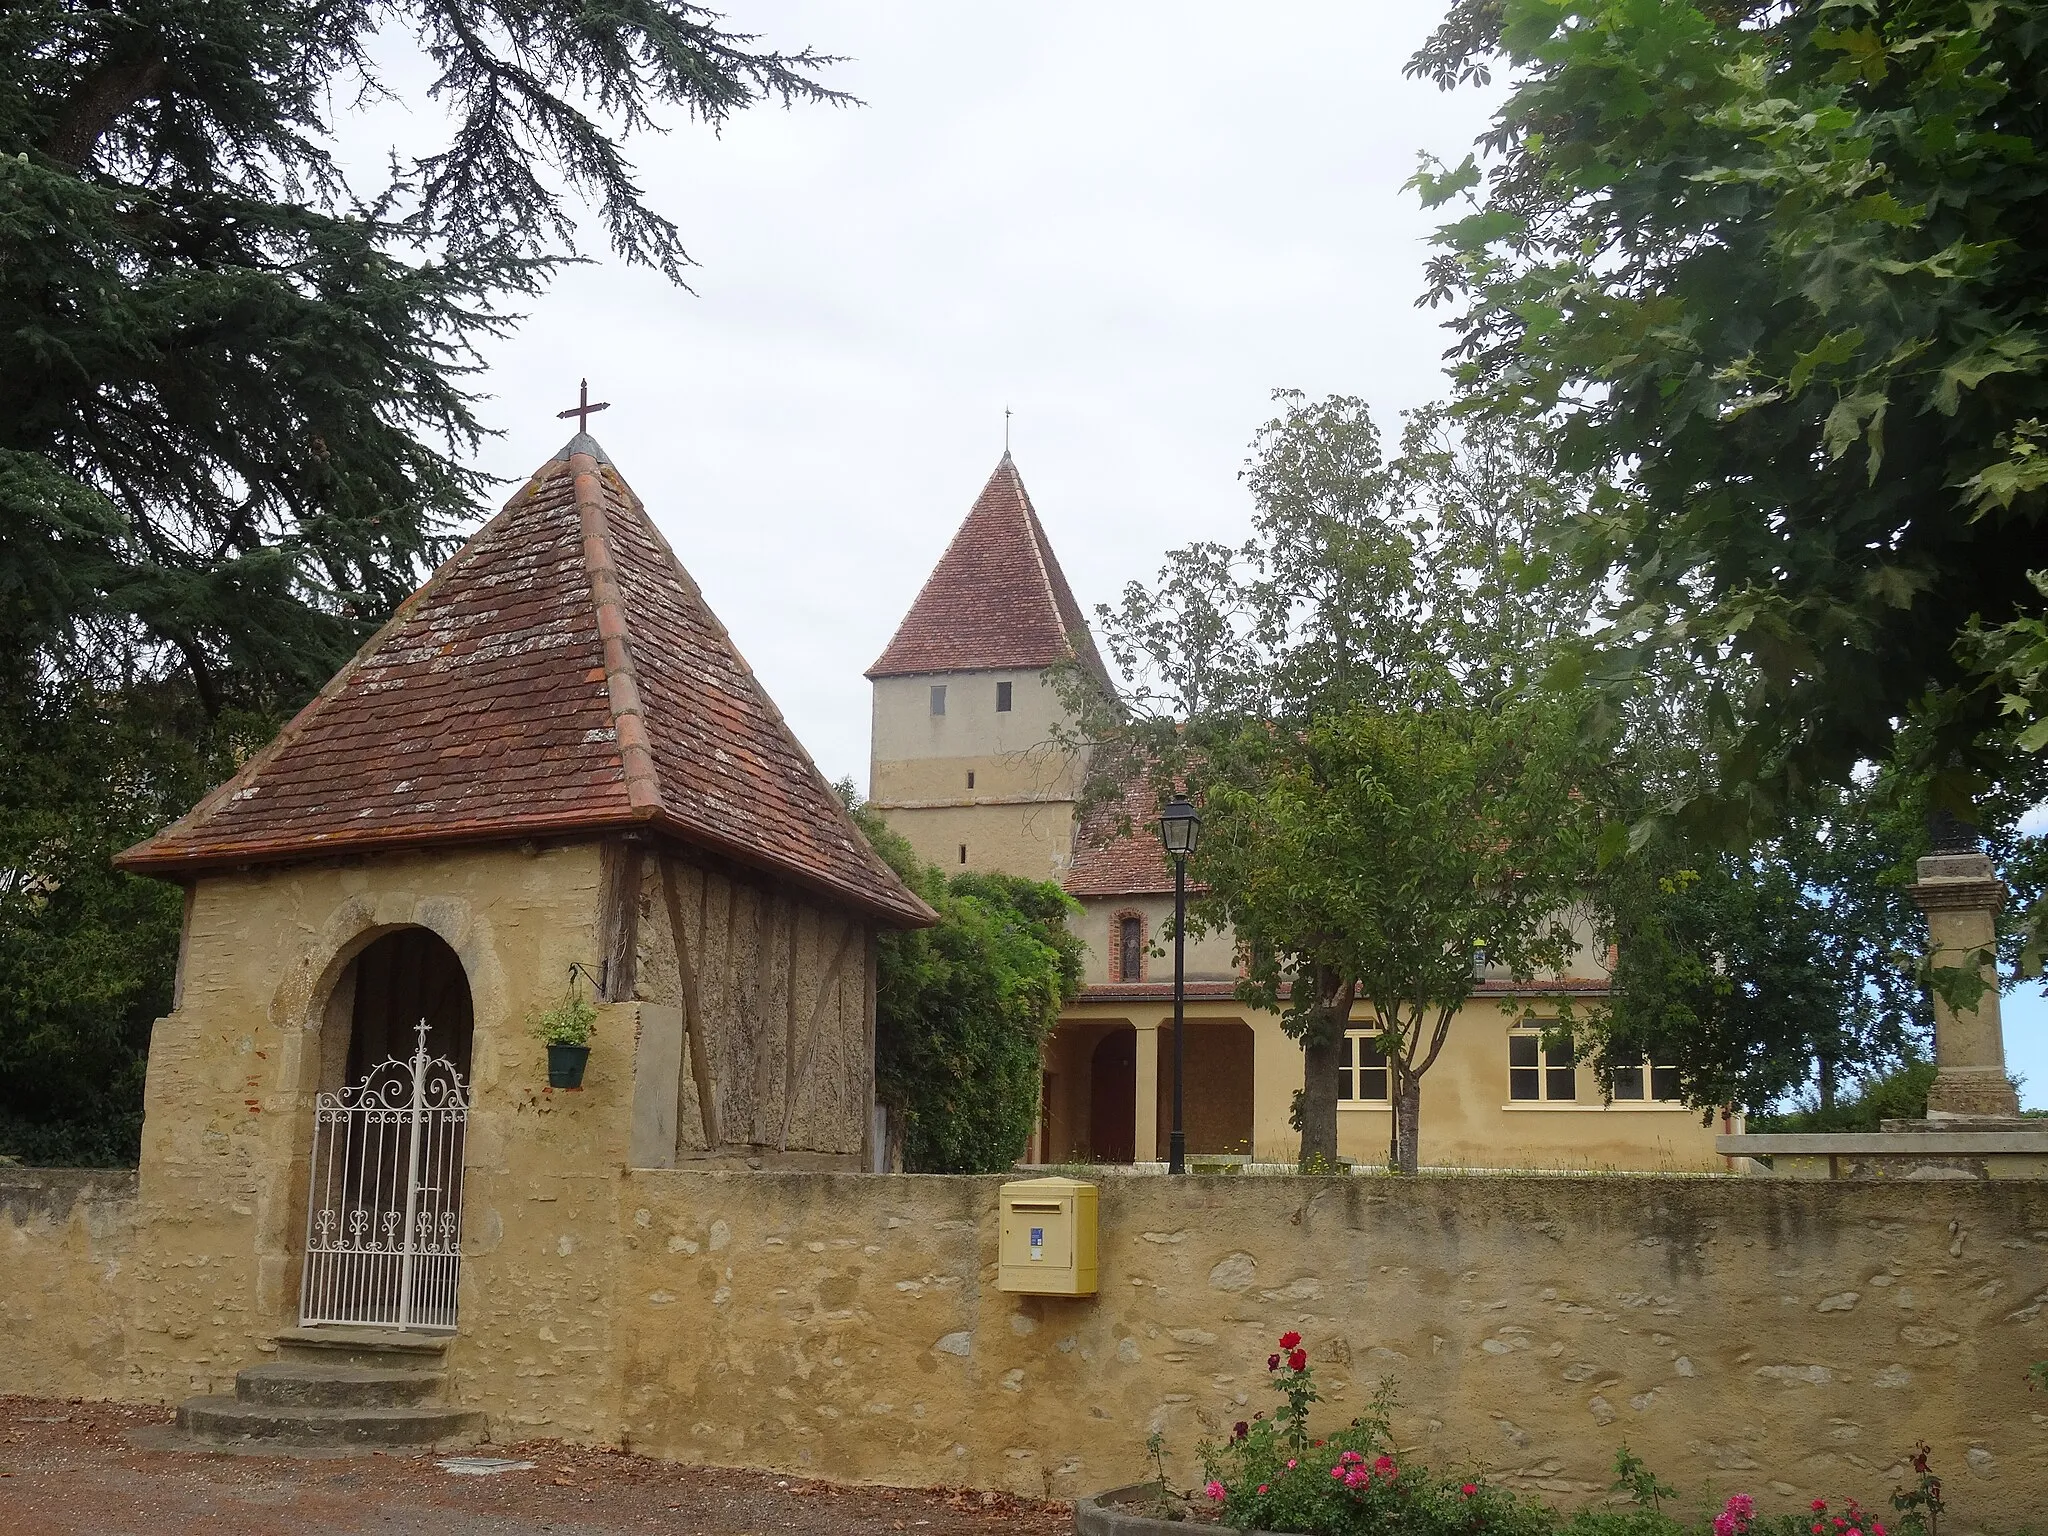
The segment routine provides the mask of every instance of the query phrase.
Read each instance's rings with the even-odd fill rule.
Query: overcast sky
[[[742,113],[720,138],[688,124],[630,146],[652,203],[677,221],[696,260],[692,295],[609,260],[565,273],[489,357],[484,420],[503,432],[482,460],[512,488],[560,446],[579,377],[613,407],[591,423],[823,770],[866,784],[870,693],[861,672],[882,648],[1002,452],[1006,406],[1016,459],[1070,580],[1091,611],[1187,540],[1244,537],[1249,506],[1236,474],[1276,387],[1362,395],[1386,424],[1443,392],[1441,316],[1415,308],[1431,221],[1402,187],[1423,151],[1458,159],[1485,125],[1498,91],[1444,94],[1400,71],[1443,10],[1442,0],[1279,0],[1266,4],[916,0],[728,0],[729,23],[780,47],[813,46],[850,57],[828,77],[867,105]],[[347,161],[367,166],[434,141],[439,114],[391,106],[338,123]],[[2035,1079],[2027,1101],[2048,1104],[2048,1010],[2036,995],[2008,1002],[2013,1066]]]
[[[866,101],[860,108],[755,108],[717,137],[688,125],[631,146],[652,203],[679,222],[696,262],[693,296],[612,261],[565,273],[491,359],[485,420],[504,432],[484,462],[515,483],[556,450],[567,430],[553,418],[584,376],[612,408],[592,424],[825,772],[866,780],[869,696],[861,671],[880,651],[1000,455],[1008,405],[1016,458],[1071,581],[1091,610],[1183,541],[1245,534],[1249,504],[1235,477],[1274,387],[1359,393],[1393,416],[1441,392],[1439,319],[1414,308],[1430,222],[1402,187],[1422,149],[1461,156],[1485,120],[1488,101],[1403,80],[1400,68],[1441,11],[1440,0],[1273,4],[841,3],[729,0],[729,20],[779,46],[812,45],[850,57],[829,79]],[[351,160],[374,159],[439,122],[383,111],[345,125]]]

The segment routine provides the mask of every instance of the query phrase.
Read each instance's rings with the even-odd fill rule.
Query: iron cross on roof
[[[588,400],[587,378],[580,381],[579,398],[579,406],[558,412],[558,419],[578,418],[578,433],[587,433],[587,415],[609,408],[609,402],[601,402],[593,403]]]

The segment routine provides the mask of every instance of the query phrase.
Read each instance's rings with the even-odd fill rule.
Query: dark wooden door
[[[1136,1031],[1121,1028],[1106,1035],[1093,1052],[1091,1068],[1090,1116],[1090,1156],[1094,1161],[1106,1163],[1131,1163],[1135,1158]]]

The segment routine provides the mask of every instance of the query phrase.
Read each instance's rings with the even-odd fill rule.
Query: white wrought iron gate
[[[388,1058],[355,1084],[317,1096],[301,1311],[302,1324],[344,1324],[447,1330],[455,1328],[460,1252],[461,1192],[468,1091],[454,1062],[426,1054],[427,1024],[421,1021],[410,1061]]]

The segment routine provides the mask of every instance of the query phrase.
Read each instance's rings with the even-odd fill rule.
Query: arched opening
[[[1130,1163],[1135,1157],[1136,1033],[1131,1027],[1110,1029],[1093,1049],[1090,1065],[1090,1121],[1089,1156],[1098,1163]]]
[[[427,1023],[426,1054],[451,1061],[466,1083],[469,1077],[474,1020],[471,994],[459,956],[444,940],[428,929],[408,926],[375,938],[351,963],[350,1016],[345,1082],[358,1083],[385,1059],[407,1060],[414,1054],[417,1025]]]
[[[438,934],[407,926],[378,935],[344,966],[323,1012],[320,1074],[309,1170],[305,1256],[300,1285],[301,1323],[431,1329],[455,1327],[463,1171],[474,1019],[473,997],[459,956]]]
[[[1254,1042],[1251,1028],[1242,1022],[1189,1020],[1183,1079],[1184,1126],[1189,1154],[1250,1155],[1252,1148],[1254,1117]],[[1171,1123],[1171,1066],[1175,1035],[1170,1023],[1159,1028],[1160,1065],[1157,1101],[1161,1143],[1165,1143]]]

